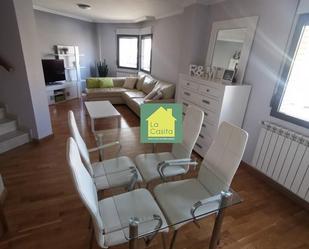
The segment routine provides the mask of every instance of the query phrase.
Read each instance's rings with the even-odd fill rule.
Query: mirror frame
[[[212,65],[213,56],[217,39],[217,37],[219,30],[242,29],[247,28],[247,34],[242,48],[241,55],[239,62],[239,69],[237,73],[237,82],[234,84],[242,84],[243,82],[245,72],[247,65],[248,60],[253,42],[258,21],[259,17],[257,16],[253,16],[251,17],[247,17],[214,22],[212,25],[212,29],[205,63],[205,66],[209,66]]]

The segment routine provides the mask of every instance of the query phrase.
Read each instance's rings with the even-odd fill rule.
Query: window
[[[141,36],[141,48],[140,69],[143,71],[150,73],[151,69],[151,62],[152,44],[152,36],[150,35],[143,35],[145,36]]]
[[[136,69],[138,69],[139,65],[138,64],[139,40],[139,36],[123,35],[118,35],[117,38],[117,48],[118,56],[117,63],[119,68]]]
[[[152,35],[117,35],[117,64],[118,68],[141,70],[150,73],[151,71],[151,66],[152,44]]]
[[[300,15],[291,43],[291,46],[288,55],[288,59],[284,66],[282,75],[278,85],[278,87],[273,99],[271,115],[305,127],[309,127],[309,76],[308,72],[309,68],[309,14]]]

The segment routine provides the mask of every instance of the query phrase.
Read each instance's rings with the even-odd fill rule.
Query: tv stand
[[[50,105],[66,101],[72,99],[77,98],[78,96],[78,91],[76,82],[71,82],[67,81],[62,83],[60,82],[54,82],[57,84],[46,85],[46,91],[49,105]]]
[[[75,98],[81,97],[82,91],[82,85],[85,80],[81,78],[81,69],[87,69],[87,67],[80,65],[80,59],[83,58],[84,54],[80,54],[78,46],[54,45],[54,53],[49,53],[45,55],[48,58],[53,57],[51,58],[59,59],[64,61],[65,81],[58,81],[50,84],[46,84],[46,91],[49,105],[55,104],[61,102]]]
[[[45,84],[48,86],[57,85],[61,85],[65,82],[49,82]]]

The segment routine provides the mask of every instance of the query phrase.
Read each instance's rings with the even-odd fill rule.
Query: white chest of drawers
[[[177,102],[183,104],[184,116],[186,111],[186,107],[189,105],[195,105],[204,111],[205,116],[202,128],[198,139],[194,149],[198,154],[204,157],[214,137],[221,122],[226,121],[238,126],[241,127],[243,122],[251,89],[251,86],[247,85],[226,85],[197,78],[191,77],[187,75],[180,74],[179,84],[177,88]]]

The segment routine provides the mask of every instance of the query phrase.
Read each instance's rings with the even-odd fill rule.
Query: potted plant
[[[105,58],[103,62],[102,61],[98,61],[97,64],[97,66],[99,77],[106,77],[108,74],[108,67],[106,63],[106,62]]]

